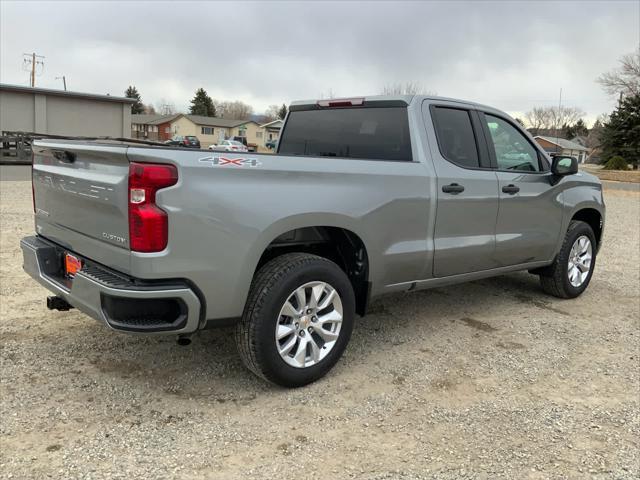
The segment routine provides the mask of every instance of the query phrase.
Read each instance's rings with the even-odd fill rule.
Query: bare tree
[[[329,88],[327,92],[328,93],[322,92],[320,93],[318,97],[320,99],[332,99],[336,97],[336,96],[332,88]]]
[[[578,120],[586,114],[580,108],[574,107],[568,107],[562,106],[560,107],[535,107],[531,110],[525,113],[524,118],[527,127],[532,130],[535,135],[540,130],[560,129],[564,125],[574,125]]]
[[[586,145],[589,149],[594,150],[598,149],[601,144],[601,138],[603,131],[605,123],[608,123],[609,117],[607,114],[600,114],[597,118],[590,130],[587,136],[586,141]]]
[[[437,95],[437,93],[424,89],[420,83],[412,81],[407,81],[409,82],[403,83],[389,84],[384,87],[381,93],[383,95]]]
[[[173,115],[177,112],[176,111],[174,104],[169,102],[164,98],[161,98],[159,102],[156,103],[156,111],[157,111],[162,115]]]
[[[243,120],[248,119],[253,112],[253,107],[241,101],[214,101],[216,108],[217,116],[223,118],[230,119]]]
[[[579,119],[585,115],[585,112],[576,107],[568,107],[562,106],[560,107],[549,107],[550,114],[549,114],[552,125],[550,128],[554,128],[558,129],[565,125],[574,125]]]
[[[640,46],[636,52],[624,55],[619,59],[620,67],[609,72],[604,73],[598,77],[596,81],[601,85],[607,94],[614,96],[620,95],[625,96],[634,96],[640,94]]]
[[[525,113],[524,118],[527,127],[537,131],[537,130],[549,128],[550,122],[550,113],[548,108],[544,107],[534,107],[533,109]]]
[[[280,106],[273,104],[275,105],[270,105],[265,112],[265,115],[264,115],[267,119],[267,121],[273,121],[279,118],[278,114],[280,110]]]

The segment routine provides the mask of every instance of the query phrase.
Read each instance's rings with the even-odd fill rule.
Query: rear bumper
[[[199,329],[201,305],[199,298],[186,282],[172,281],[157,283],[132,278],[110,270],[87,259],[83,259],[83,267],[72,280],[65,278],[62,272],[62,261],[64,250],[57,245],[41,237],[31,236],[21,239],[21,246],[23,253],[23,268],[32,277],[49,290],[89,316],[104,323],[111,329],[131,333],[160,334],[178,334],[191,333]]]

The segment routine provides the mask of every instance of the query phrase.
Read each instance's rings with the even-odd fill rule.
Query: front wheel
[[[266,380],[287,387],[299,387],[323,377],[338,361],[349,341],[353,327],[355,311],[355,300],[352,286],[347,276],[336,264],[325,258],[303,253],[292,253],[277,257],[264,265],[254,278],[242,318],[236,328],[236,340],[243,363],[252,371]]]
[[[543,270],[540,274],[541,286],[546,293],[561,298],[574,298],[582,294],[589,284],[594,270],[596,258],[596,240],[592,229],[586,222],[571,220],[562,247],[553,264]]]

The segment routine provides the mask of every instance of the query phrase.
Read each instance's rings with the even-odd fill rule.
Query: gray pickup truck
[[[558,156],[551,159],[515,121],[503,112],[471,102],[425,96],[387,96],[292,103],[275,154],[213,152],[105,141],[35,141],[32,173],[36,235],[21,240],[25,270],[55,295],[48,298],[48,307],[60,310],[75,307],[114,330],[144,334],[174,334],[184,344],[195,331],[216,326],[236,324],[238,350],[246,366],[261,377],[284,386],[300,386],[320,378],[336,363],[350,340],[355,314],[364,315],[370,300],[384,294],[438,287],[525,269],[540,276],[543,291],[561,298],[577,298],[588,286],[602,238],[605,209],[601,184],[596,177],[579,172],[575,158]]]

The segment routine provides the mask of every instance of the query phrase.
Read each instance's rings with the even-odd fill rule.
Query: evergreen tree
[[[135,99],[135,103],[131,107],[131,114],[140,114],[145,112],[145,108],[142,102],[141,96],[136,87],[134,86],[129,86],[125,92],[125,97]]]
[[[191,105],[189,109],[189,113],[195,115],[199,115],[211,117],[216,117],[216,109],[214,103],[212,99],[203,88],[199,88],[195,93],[194,97],[191,101]]]
[[[601,143],[603,151],[603,159],[606,161],[615,156],[621,156],[637,170],[640,159],[640,94],[625,97],[611,115],[609,121],[604,124],[601,136]]]
[[[280,108],[278,112],[278,118],[283,120],[286,116],[288,112],[287,106],[284,103]]]
[[[587,136],[589,132],[586,125],[582,119],[578,119],[574,125],[568,126],[563,126],[564,131],[567,139],[571,139],[580,136]]]

